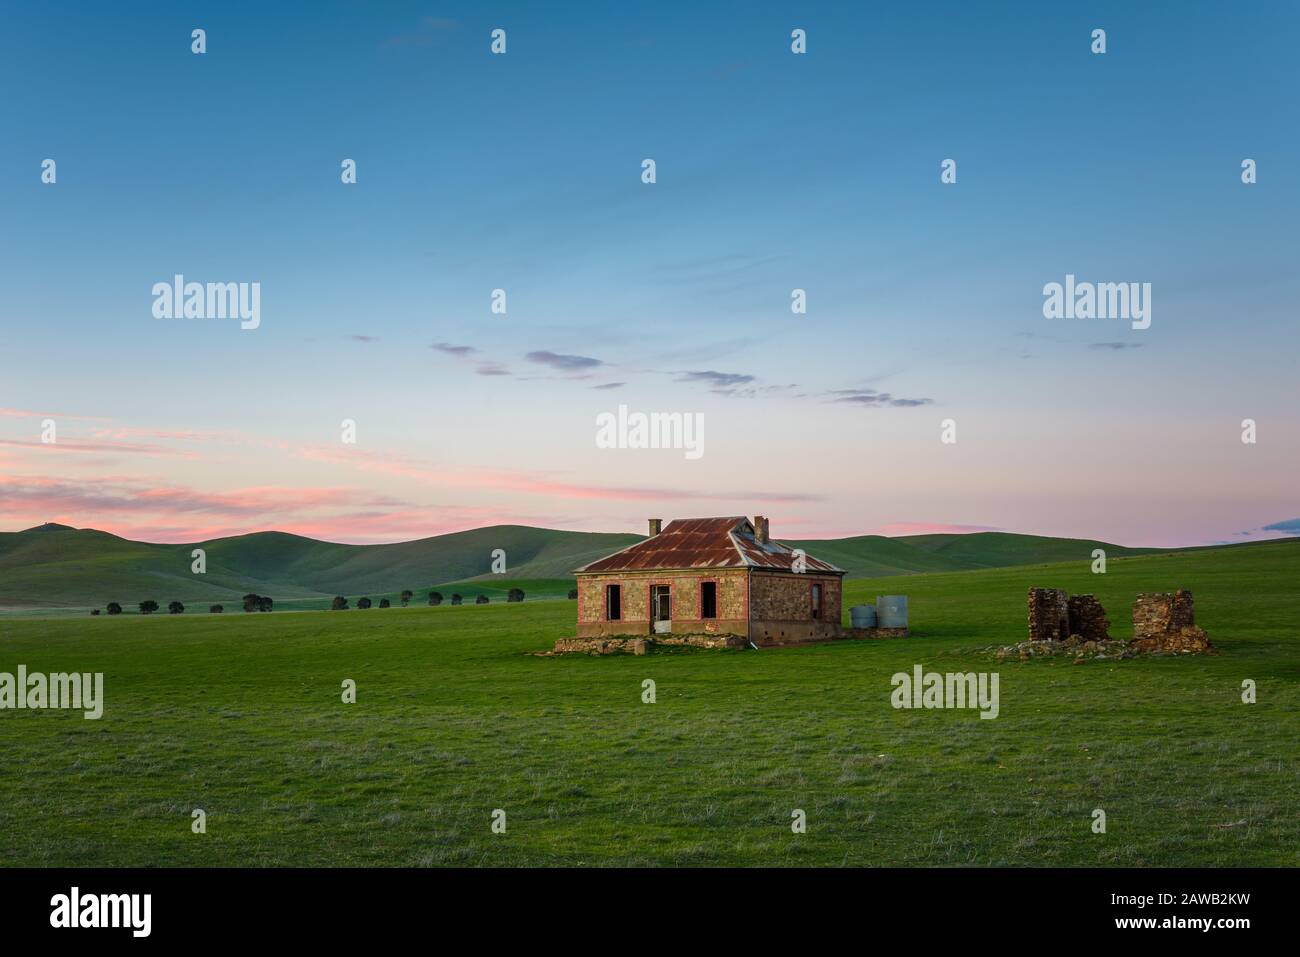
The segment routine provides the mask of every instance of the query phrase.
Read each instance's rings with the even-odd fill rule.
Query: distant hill
[[[442,585],[481,582],[488,592],[505,581],[547,582],[545,593],[561,593],[574,568],[638,542],[642,535],[575,532],[510,525],[494,526],[399,543],[374,545],[338,544],[272,531],[188,544],[157,544],[132,541],[101,531],[49,524],[15,533],[0,533],[0,607],[101,607],[114,600],[129,608],[143,600],[228,603],[251,591],[285,601],[342,595],[393,595],[407,587],[418,593]],[[1005,567],[1067,561],[1090,562],[1093,549],[1104,548],[1111,559],[1170,550],[1129,548],[1097,541],[989,532],[892,538],[871,535],[829,540],[784,540],[838,566],[854,578]],[[191,574],[191,551],[198,546],[207,550],[207,575]],[[491,575],[491,551],[500,548],[506,552],[506,576]]]
[[[130,541],[101,531],[47,525],[14,533],[0,533],[0,606],[102,606],[113,600],[130,607],[142,600],[230,602],[249,592],[287,599],[428,589],[437,584],[477,578],[502,580],[491,574],[491,551],[504,549],[509,579],[569,579],[572,569],[639,541],[636,535],[562,531],[519,526],[495,526],[400,543],[376,545],[351,545],[325,542],[280,532],[264,532],[188,544],[159,544]],[[191,574],[191,550],[200,547],[206,551],[207,574]]]
[[[788,543],[841,567],[853,578],[944,571],[955,571],[1072,561],[1090,561],[1094,548],[1105,549],[1108,559],[1167,551],[1162,549],[1132,548],[1092,540],[1046,537],[1008,533],[941,534],[897,537],[861,536],[845,539],[792,541]]]

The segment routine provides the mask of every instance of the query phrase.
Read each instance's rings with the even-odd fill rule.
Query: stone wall
[[[1194,624],[1193,596],[1187,589],[1180,589],[1173,593],[1148,593],[1138,595],[1133,608],[1134,637],[1138,639],[1158,636],[1174,632]]]
[[[851,628],[845,630],[846,637],[857,639],[883,639],[907,637],[910,633],[908,628],[895,628],[879,627]]]
[[[1105,616],[1105,610],[1098,600],[1091,594],[1071,595],[1068,600],[1068,615],[1069,635],[1081,637],[1085,641],[1110,641],[1108,631],[1110,623]]]
[[[712,649],[747,647],[745,639],[735,635],[700,634],[696,635],[658,635],[653,638],[640,636],[595,637],[589,638],[575,637],[558,639],[551,654],[566,654],[579,653],[593,655],[624,654],[644,655],[658,646],[685,646]]]
[[[1213,650],[1205,631],[1195,625],[1192,593],[1185,589],[1180,589],[1173,593],[1151,593],[1139,595],[1133,606],[1134,637],[1132,646],[1135,650],[1147,652],[1198,653]]]
[[[649,595],[652,585],[667,585],[671,588],[672,624],[674,632],[745,635],[748,626],[746,606],[748,570],[742,569],[702,570],[696,571],[632,571],[577,575],[578,599],[577,633],[580,638],[610,637],[633,634],[650,634]],[[717,583],[717,618],[701,619],[700,586],[705,580]],[[605,587],[610,584],[621,585],[622,616],[618,621],[607,621],[605,617]]]
[[[811,613],[811,588],[814,583],[822,585],[821,622],[839,625],[841,618],[841,582],[839,576],[822,576],[814,574],[765,573],[755,570],[751,583],[750,618],[755,621],[780,622],[813,621]]]
[[[1069,597],[1066,591],[1059,589],[1036,587],[1031,587],[1028,592],[1028,627],[1030,640],[1044,640],[1061,641],[1069,637]]]

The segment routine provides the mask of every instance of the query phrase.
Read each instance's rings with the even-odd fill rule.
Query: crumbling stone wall
[[[1061,641],[1069,637],[1069,596],[1065,590],[1039,587],[1030,587],[1028,594],[1028,627],[1030,640],[1044,640]]]
[[[1104,606],[1091,594],[1071,595],[1068,600],[1068,620],[1069,636],[1077,635],[1085,641],[1106,641],[1110,638],[1108,630],[1111,623],[1106,619]]]
[[[1204,652],[1213,650],[1207,634],[1194,623],[1193,597],[1189,590],[1180,589],[1173,593],[1151,593],[1139,595],[1133,606],[1134,639],[1131,645],[1136,650],[1148,652]]]
[[[1147,593],[1138,596],[1133,606],[1134,637],[1138,639],[1154,637],[1178,631],[1184,627],[1194,626],[1193,596],[1189,590],[1180,589],[1173,593]]]

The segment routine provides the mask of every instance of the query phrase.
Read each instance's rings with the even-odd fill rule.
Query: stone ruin
[[[1028,619],[1029,641],[999,649],[999,659],[1016,652],[1021,659],[1070,652],[1080,658],[1088,656],[1131,658],[1136,654],[1201,653],[1214,651],[1206,633],[1194,624],[1193,600],[1190,590],[1180,589],[1173,593],[1139,594],[1133,606],[1134,638],[1128,642],[1109,638],[1110,624],[1099,601],[1091,594],[1071,596],[1063,589],[1031,587],[1028,594]]]
[[[1028,617],[1029,637],[1031,641],[1064,641],[1075,634],[1085,641],[1098,641],[1109,640],[1108,630],[1110,623],[1105,616],[1105,610],[1095,596],[1088,594],[1071,596],[1063,589],[1031,587],[1028,594]]]
[[[1028,617],[1029,637],[1031,641],[1060,641],[1069,637],[1068,610],[1069,597],[1067,592],[1061,589],[1030,587],[1028,595]]]
[[[1172,593],[1139,594],[1133,607],[1134,639],[1131,645],[1136,651],[1151,652],[1204,652],[1212,649],[1207,634],[1194,623],[1193,597],[1189,590],[1180,589]]]
[[[1079,636],[1085,641],[1104,641],[1111,640],[1108,631],[1111,623],[1105,616],[1105,609],[1093,594],[1072,595],[1068,601],[1069,634]]]

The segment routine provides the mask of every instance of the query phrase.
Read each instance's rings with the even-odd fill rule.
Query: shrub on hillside
[[[93,616],[97,616],[101,614],[101,613],[100,609],[96,608],[91,611],[91,615]]]
[[[255,593],[249,593],[243,597],[243,610],[246,612],[269,612],[273,610],[273,600],[266,596],[261,596]]]
[[[432,606],[440,605],[443,600],[443,596],[438,591],[430,591],[428,598],[428,604]]]
[[[112,615],[116,615],[121,614],[122,610],[121,605],[116,602],[111,602],[106,606],[107,614]]]
[[[406,607],[413,598],[413,592],[410,590],[403,590],[400,595],[401,606]]]
[[[180,614],[184,612],[184,605],[178,601],[171,601],[168,606],[168,610],[169,614]]]
[[[459,594],[452,594],[450,603],[453,605],[458,605],[462,604],[462,596]]]
[[[217,614],[223,613],[224,609],[223,605],[219,604],[214,604],[209,609],[210,613]]]
[[[347,610],[349,606],[348,600],[343,596],[335,596],[331,603],[331,610]]]
[[[382,610],[382,608],[387,608],[391,607],[390,599],[384,598],[380,600],[379,606]]]
[[[141,614],[148,615],[158,610],[159,606],[157,602],[153,600],[147,600],[139,603],[138,607]]]
[[[358,599],[356,604],[358,609],[369,609],[372,604],[371,599],[367,597],[362,597]]]
[[[507,597],[507,602],[520,602],[524,601],[525,595],[524,591],[518,587],[509,589]]]
[[[575,587],[574,589],[570,589],[567,596],[569,600],[576,600],[578,596],[578,591]]]
[[[475,603],[478,604],[484,604],[489,603],[489,597],[481,593],[476,596]]]

